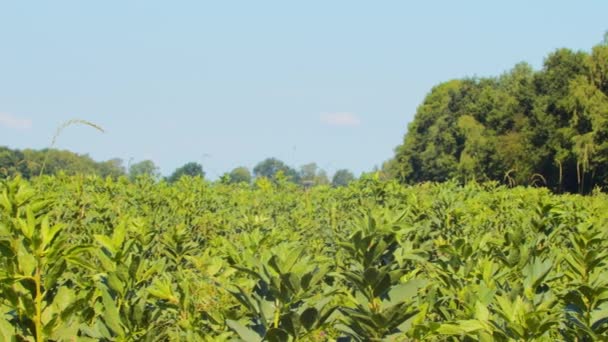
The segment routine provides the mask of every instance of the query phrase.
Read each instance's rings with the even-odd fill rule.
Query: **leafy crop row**
[[[608,300],[607,239],[608,199],[603,193],[585,197],[572,195],[556,196],[542,189],[522,188],[509,189],[495,185],[422,184],[411,188],[366,177],[344,188],[317,187],[306,190],[285,182],[273,183],[261,178],[253,186],[212,184],[199,179],[184,178],[171,185],[142,177],[136,181],[58,176],[39,178],[30,183],[17,178],[0,183],[0,340],[9,341],[318,341],[336,340],[347,341],[592,341],[608,339]]]

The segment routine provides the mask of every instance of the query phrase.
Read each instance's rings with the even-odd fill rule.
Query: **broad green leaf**
[[[41,225],[42,245],[41,247],[44,251],[51,243],[56,236],[61,230],[64,226],[61,224],[56,224],[51,226],[49,223],[49,219],[46,215],[42,221]]]
[[[475,304],[475,315],[476,319],[480,321],[485,322],[489,321],[490,315],[490,313],[487,307],[480,302],[478,300]]]
[[[300,322],[307,330],[311,330],[314,326],[319,316],[317,309],[313,308],[307,308],[300,316]]]
[[[95,233],[94,237],[96,241],[113,255],[117,254],[117,250],[118,246],[114,245],[114,243],[112,239],[104,235],[96,234]]]
[[[226,320],[227,326],[237,333],[244,341],[249,342],[261,342],[262,338],[258,334],[252,330],[244,326],[237,321],[231,320]]]
[[[124,336],[125,332],[122,326],[120,314],[113,299],[105,288],[101,288],[102,299],[104,310],[103,317],[104,321],[109,328],[115,333],[119,336]]]
[[[116,249],[120,248],[122,245],[125,239],[127,231],[126,225],[125,221],[123,221],[115,227],[114,230],[111,240],[111,245]]]
[[[425,286],[426,281],[419,279],[413,279],[405,283],[396,285],[392,287],[388,293],[388,299],[383,302],[383,307],[386,308],[395,305],[400,302],[408,301],[417,296],[419,289]]]
[[[365,280],[365,284],[368,286],[372,286],[379,282],[381,280],[380,277],[380,272],[377,268],[373,267],[370,267],[365,270],[363,274],[363,279]]]
[[[1,341],[12,342],[17,342],[15,327],[2,317],[0,317],[0,339]]]
[[[374,297],[379,297],[385,294],[391,287],[391,279],[390,274],[384,273],[382,277],[379,282],[376,283],[374,288],[373,289],[373,293]]]
[[[474,332],[480,330],[484,330],[485,326],[480,322],[476,320],[463,320],[465,321],[460,321],[456,323],[448,323],[442,324],[437,330],[438,333],[444,335],[463,335]]]
[[[289,337],[288,333],[284,330],[277,328],[273,328],[268,330],[264,339],[270,342],[285,342],[289,341]]]
[[[31,254],[27,252],[23,249],[21,249],[18,258],[19,265],[23,275],[28,276],[33,276],[34,272],[36,268],[37,264],[36,258]]]

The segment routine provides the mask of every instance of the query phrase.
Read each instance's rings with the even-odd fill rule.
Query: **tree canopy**
[[[455,179],[470,181],[498,180],[513,185],[543,185],[557,191],[588,192],[595,186],[607,186],[608,180],[608,45],[601,43],[588,52],[559,49],[548,55],[541,71],[535,71],[527,64],[521,63],[505,74],[492,78],[471,78],[448,81],[433,88],[418,108],[414,119],[409,125],[402,144],[396,148],[394,159],[385,163],[388,173],[406,183]]]
[[[348,185],[351,181],[355,180],[355,177],[353,173],[348,170],[344,169],[341,169],[336,171],[332,179],[332,185],[335,187]]]
[[[329,184],[329,180],[327,174],[323,169],[319,168],[316,163],[312,162],[301,166],[298,176],[300,184],[307,187],[317,185],[325,185]]]
[[[153,161],[145,160],[130,164],[127,171],[121,159],[117,158],[99,162],[86,155],[81,155],[70,151],[53,149],[36,150],[30,149],[21,150],[0,146],[0,178],[18,175],[27,179],[40,175],[51,175],[59,173],[70,175],[80,174],[116,178],[127,175],[131,181],[142,175],[148,175],[156,179],[160,179],[160,171]],[[302,165],[298,171],[276,158],[267,158],[256,165],[254,172],[255,177],[264,177],[274,181],[283,180],[306,187],[330,184],[328,174],[314,162]],[[189,162],[175,169],[173,173],[165,178],[169,183],[177,182],[182,176],[205,177],[205,173],[201,164],[194,162]],[[253,176],[247,167],[241,166],[235,168],[221,177],[220,181],[231,184],[238,183],[251,184]],[[331,184],[337,186],[346,184],[355,177],[347,170],[338,170]]]
[[[154,163],[153,161],[149,160],[145,160],[140,162],[133,164],[129,167],[129,178],[133,180],[140,176],[145,175],[150,176],[157,179],[160,175],[158,167]]]
[[[98,162],[95,161],[87,155],[82,155],[72,152],[64,150],[50,149],[37,150],[29,149],[21,150],[0,146],[0,177],[17,175],[18,174],[25,178],[29,178],[43,174],[48,175],[62,172],[69,175],[82,174],[94,174],[104,177],[118,177],[125,174],[125,169],[122,160],[117,158],[106,161]]]
[[[178,168],[166,179],[170,182],[174,182],[178,180],[183,176],[198,177],[204,178],[205,174],[202,165],[198,163],[194,162],[189,162]]]
[[[237,167],[232,170],[228,175],[228,182],[231,183],[247,183],[247,184],[251,183],[251,179],[252,179],[251,173],[248,168],[244,167]]]
[[[280,160],[275,158],[267,158],[256,165],[253,170],[255,177],[265,177],[271,179],[275,178],[278,172],[280,172],[289,179],[294,182],[299,182],[299,176],[297,171]]]

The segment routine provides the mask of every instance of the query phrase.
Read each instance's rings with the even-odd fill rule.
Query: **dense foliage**
[[[608,338],[607,195],[552,195],[548,190],[518,187],[510,189],[494,184],[459,186],[453,183],[404,186],[367,177],[343,187],[318,186],[306,190],[280,177],[272,181],[259,177],[253,185],[210,183],[200,178],[182,177],[173,184],[144,177],[135,180],[63,175],[26,181],[18,178],[0,181],[0,341],[218,341],[240,339],[247,341],[323,341],[347,338],[353,341],[377,341],[387,338],[394,341],[548,341],[563,340],[594,341]]]
[[[98,162],[94,160],[87,155],[82,155],[65,150],[49,149],[38,150],[28,149],[21,150],[0,146],[0,179],[9,176],[13,176],[18,174],[24,178],[29,178],[37,176],[41,174],[51,175],[61,172],[71,175],[82,174],[97,175],[101,177],[118,177],[126,174],[122,160],[118,159],[113,159],[106,161]]]
[[[151,160],[145,160],[133,163],[129,162],[127,171],[121,159],[116,158],[102,162],[95,161],[87,155],[80,155],[71,151],[53,149],[35,150],[29,149],[21,150],[0,146],[0,179],[19,175],[23,178],[28,179],[41,175],[55,175],[61,173],[69,175],[95,175],[102,178],[111,177],[115,179],[121,176],[128,176],[132,180],[145,175],[157,179],[161,178],[159,167]],[[285,177],[290,181],[306,187],[317,185],[324,185],[329,183],[329,179],[325,171],[313,163],[302,165],[298,171],[276,158],[267,158],[256,165],[253,170],[256,177],[263,177],[274,180]],[[201,164],[196,162],[189,162],[174,170],[165,180],[171,183],[176,181],[183,176],[200,177],[205,178],[205,173]],[[251,183],[253,178],[248,168],[241,166],[221,176],[219,181],[223,183]],[[346,185],[356,177],[347,169],[340,169],[334,175],[331,185],[338,186]]]
[[[510,184],[526,185],[531,184],[544,185],[555,191],[588,193],[596,186],[608,186],[608,63],[608,41],[594,47],[590,53],[565,49],[556,50],[547,57],[542,70],[534,72],[528,64],[518,64],[509,72],[497,78],[475,78],[449,81],[433,88],[418,109],[414,119],[410,124],[402,145],[397,147],[395,158],[387,163],[388,171],[403,182],[438,181],[457,179],[463,182],[473,180],[481,181],[494,180]]]

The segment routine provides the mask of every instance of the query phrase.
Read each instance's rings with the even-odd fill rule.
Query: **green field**
[[[306,341],[349,340],[354,341],[594,341],[608,338],[608,285],[606,223],[608,216],[608,196],[599,193],[591,196],[553,195],[546,189],[502,187],[496,184],[466,185],[426,183],[408,187],[366,176],[347,187],[333,188],[321,185],[307,190],[288,182],[259,179],[252,185],[228,185],[185,177],[172,185],[147,178],[130,181],[61,175],[28,181],[17,179],[1,181],[0,192],[1,307],[0,341],[216,341],[231,340]]]

